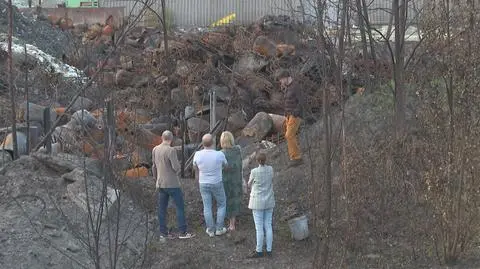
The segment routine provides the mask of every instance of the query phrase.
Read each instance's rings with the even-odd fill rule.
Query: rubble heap
[[[163,34],[157,29],[140,29],[128,35],[116,56],[107,60],[99,82],[104,88],[115,92],[119,102],[133,108],[149,110],[151,117],[173,113],[177,114],[187,106],[193,106],[197,115],[204,120],[208,119],[209,92],[214,89],[218,98],[217,119],[229,116],[239,119],[243,118],[243,123],[231,121],[232,127],[239,131],[259,112],[283,114],[283,93],[274,77],[276,71],[282,68],[289,69],[304,86],[304,91],[309,97],[309,106],[315,109],[319,107],[322,95],[319,83],[330,80],[329,73],[321,74],[320,70],[330,70],[329,59],[324,55],[319,55],[316,47],[310,44],[301,27],[284,16],[267,16],[247,27],[239,26],[229,26],[213,29],[178,32],[168,38],[168,49],[166,49]],[[95,25],[83,33],[81,37],[93,44],[105,39],[100,26]],[[106,60],[99,60],[89,72],[94,73]],[[92,33],[97,33],[96,38],[92,38]]]
[[[226,124],[221,127],[234,133],[243,146],[260,141],[273,134],[282,133],[283,113],[283,93],[274,77],[279,69],[288,69],[303,86],[308,102],[305,106],[313,113],[322,105],[323,85],[332,84],[330,59],[313,44],[305,34],[304,27],[296,24],[285,16],[266,16],[247,27],[231,25],[212,29],[176,32],[165,41],[161,30],[145,28],[132,30],[125,38],[112,57],[105,57],[111,49],[112,41],[119,38],[108,19],[103,25],[75,26],[71,32],[89,48],[95,51],[92,58],[84,57],[84,66],[76,66],[90,74],[100,73],[96,82],[98,90],[91,90],[67,112],[61,106],[52,107],[53,116],[70,115],[54,133],[55,151],[75,153],[102,158],[104,119],[103,101],[106,96],[112,97],[115,105],[116,129],[116,158],[119,166],[127,174],[146,174],[152,148],[161,141],[160,134],[167,129],[174,130],[180,137],[181,117],[186,118],[187,138],[187,150],[193,150],[203,134],[210,131],[209,93],[214,91],[216,96],[216,121],[225,120]],[[335,87],[325,87],[332,92],[332,103],[339,101]],[[19,117],[19,121],[25,121],[25,104]],[[40,118],[37,126],[41,129],[42,123]],[[181,139],[173,144],[179,146]]]
[[[64,55],[68,55],[73,48],[72,37],[71,33],[67,31],[59,31],[53,27],[46,19],[47,18],[38,17],[36,13],[22,13],[14,6],[13,18],[14,22],[13,35],[17,38],[27,43],[35,46],[46,53],[58,58],[60,58]],[[0,33],[8,33],[8,6],[6,1],[0,1]]]

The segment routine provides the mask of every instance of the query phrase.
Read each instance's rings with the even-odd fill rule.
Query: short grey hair
[[[209,133],[205,134],[202,138],[202,143],[204,147],[211,147],[213,144],[213,136]]]
[[[167,141],[172,141],[173,139],[173,133],[169,130],[165,130],[162,134],[162,140]]]

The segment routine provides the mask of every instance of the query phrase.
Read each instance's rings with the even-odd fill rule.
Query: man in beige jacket
[[[187,232],[187,227],[185,218],[184,201],[183,194],[178,174],[181,168],[180,164],[178,160],[176,150],[171,145],[173,139],[173,135],[171,131],[168,130],[163,132],[162,137],[162,143],[156,146],[152,151],[152,169],[153,175],[156,180],[156,188],[158,192],[158,215],[160,230],[160,236],[162,240],[169,237],[167,225],[167,210],[169,198],[172,197],[176,206],[177,225],[180,231],[179,239],[186,239],[195,236],[192,234]]]

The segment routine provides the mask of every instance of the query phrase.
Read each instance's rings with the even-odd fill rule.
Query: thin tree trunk
[[[363,12],[362,5],[362,0],[356,0],[357,13],[358,19],[358,26],[360,31],[362,48],[363,50],[363,59],[367,59],[368,57],[368,46],[367,42],[365,29]]]
[[[167,69],[168,67],[169,75],[172,70],[171,61],[168,44],[168,28],[166,20],[166,5],[165,0],[161,0],[162,14],[162,23],[164,43],[165,50],[165,54],[166,60],[168,64]]]
[[[339,53],[338,60],[338,69],[336,78],[339,95],[341,98],[341,108],[342,112],[341,119],[341,143],[342,147],[341,152],[342,159],[341,160],[341,168],[342,178],[345,185],[344,194],[348,202],[347,181],[346,152],[346,141],[345,118],[345,102],[348,97],[348,90],[345,90],[342,77],[343,75],[343,63],[345,55],[345,47],[344,49],[346,25],[348,24],[346,20],[348,11],[348,4],[349,0],[343,0],[342,7],[340,23],[339,40],[339,44],[338,49]],[[345,206],[345,216],[348,223],[349,221],[350,215],[348,210],[348,206]],[[349,89],[350,84],[348,81],[346,89]]]
[[[348,2],[347,4],[346,21],[347,21],[346,26],[347,43],[350,48],[352,44],[351,33],[351,10],[348,5]]]
[[[28,68],[27,61],[28,57],[27,52],[27,48],[26,44],[24,44],[25,62],[25,90],[26,108],[26,112],[27,132],[27,138],[26,151],[28,155],[30,153],[31,143],[31,137],[30,132],[31,134],[30,125],[30,114],[29,105],[30,107],[29,100],[29,95],[28,76]]]
[[[167,64],[167,73],[168,75],[172,74],[175,70],[175,63],[172,62],[171,56],[169,52],[168,41],[168,28],[166,14],[166,5],[165,0],[161,0],[162,14],[162,22],[164,42],[165,52],[165,57]],[[170,113],[171,107],[171,92],[168,92],[167,97],[166,95],[167,101],[166,103],[167,107],[167,113]]]
[[[12,112],[11,118],[12,130],[13,156],[13,160],[17,159],[18,157],[17,131],[16,126],[16,114],[15,93],[15,89],[13,83],[13,54],[12,49],[13,27],[13,11],[12,0],[8,0],[8,20],[9,24],[8,29],[8,73],[9,89],[11,105],[11,114]]]
[[[393,10],[394,10],[393,5],[394,4],[392,1],[392,12],[389,18],[389,20],[386,36],[389,39],[385,41],[388,42],[390,38],[393,25],[394,21],[394,17]]]
[[[332,182],[331,151],[331,135],[330,112],[331,114],[330,105],[330,91],[326,86],[323,95],[323,110],[324,132],[324,137],[325,141],[324,145],[325,155],[325,179],[326,203],[325,226],[325,237],[323,241],[324,245],[321,257],[322,263],[322,268],[329,269],[329,253],[331,230],[332,206]]]
[[[305,9],[304,0],[300,0],[299,3],[301,9],[302,19],[302,23],[305,23],[306,21],[306,13]]]
[[[376,57],[375,48],[375,42],[372,35],[371,25],[369,20],[368,7],[365,0],[361,0],[362,4],[363,12],[364,19],[366,32],[368,34],[370,49],[370,56],[375,62]]]
[[[406,0],[393,0],[393,11],[395,23],[395,50],[394,73],[395,107],[395,119],[397,134],[398,135],[404,132],[405,128],[405,116],[406,118],[405,104],[406,94],[404,82],[404,44],[406,19],[405,16]]]
[[[331,152],[330,107],[330,92],[327,85],[321,85],[324,91],[323,96],[323,103],[324,117],[323,115],[325,138],[325,174],[326,196],[326,214],[324,238],[323,242],[323,247],[320,258],[321,263],[319,268],[327,269],[329,264],[330,239],[331,227],[332,201],[332,183],[331,160]],[[317,0],[317,27],[319,42],[319,50],[325,49],[330,56],[331,63],[334,70],[337,70],[337,65],[335,61],[335,55],[334,48],[328,43],[324,34],[324,30],[325,28],[323,20],[326,5],[324,1],[320,0]],[[317,267],[319,248],[317,245],[315,256],[314,266]],[[326,74],[325,63],[323,66],[323,73]]]

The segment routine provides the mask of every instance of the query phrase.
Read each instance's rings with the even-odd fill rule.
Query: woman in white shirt
[[[265,164],[266,162],[266,156],[264,153],[260,153],[255,157],[260,166],[251,170],[248,185],[251,189],[250,198],[248,207],[252,210],[256,231],[256,250],[248,257],[255,258],[264,257],[263,247],[264,237],[266,237],[266,256],[272,256],[273,231],[272,228],[272,219],[275,203],[272,180],[273,178],[273,168]]]

